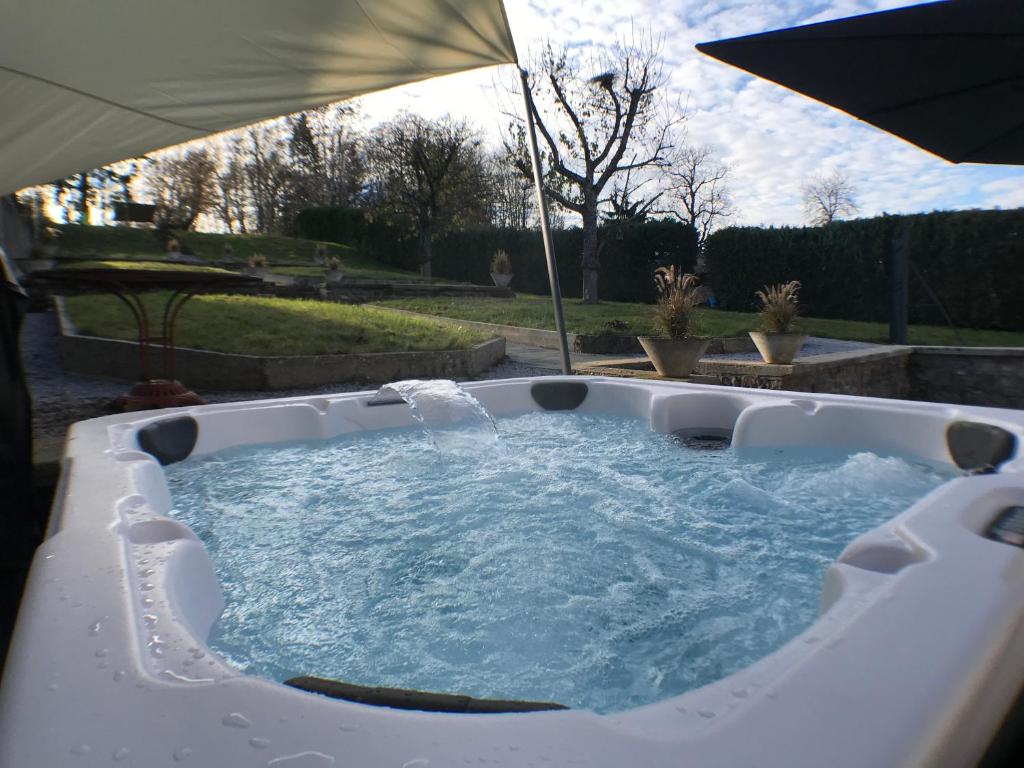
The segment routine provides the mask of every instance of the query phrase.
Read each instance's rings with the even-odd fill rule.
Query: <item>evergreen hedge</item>
[[[415,271],[419,270],[416,255],[416,237],[411,225],[405,222],[392,223],[368,215],[363,210],[337,207],[318,207],[304,210],[298,214],[293,224],[293,234],[300,238],[345,244],[356,248],[359,253],[395,267]]]
[[[893,240],[905,225],[909,234],[909,298],[911,323],[944,324],[944,318],[914,270],[915,266],[958,327],[1024,330],[1024,209],[1007,210],[939,212],[907,216],[888,216],[835,223],[820,227],[789,228],[730,227],[711,234],[705,246],[711,282],[723,310],[750,311],[756,308],[755,291],[767,284],[797,279],[803,284],[801,299],[806,316],[874,321],[888,321],[888,258]]]
[[[660,265],[674,263],[689,271],[693,270],[696,258],[696,237],[693,228],[678,222],[665,220],[631,224],[608,224],[602,227],[599,290],[602,301],[654,301],[653,270]],[[495,250],[504,250],[510,255],[514,276],[512,288],[519,292],[545,294],[550,290],[541,234],[537,230],[493,229],[456,230],[434,239],[432,271],[435,277],[487,285],[492,283],[488,270]],[[356,247],[360,253],[396,267],[416,270],[416,238],[411,227],[371,219],[360,210],[316,208],[304,211],[296,218],[294,230],[298,237],[336,242]],[[582,285],[581,255],[582,233],[579,227],[552,232],[562,292],[565,297],[580,297]]]

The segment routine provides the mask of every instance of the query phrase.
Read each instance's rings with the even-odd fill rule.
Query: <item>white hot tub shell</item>
[[[460,714],[398,710],[332,699],[240,673],[208,651],[204,642],[224,603],[208,552],[187,526],[166,516],[171,504],[159,456],[164,462],[244,444],[331,438],[342,433],[413,425],[406,405],[368,406],[373,392],[296,398],[120,415],[75,424],[70,434],[47,539],[36,553],[0,690],[0,767],[11,768],[102,765],[411,768],[464,765],[525,766],[971,766],[984,752],[1024,682],[1024,549],[985,536],[991,523],[1007,509],[1024,504],[1024,460],[1015,450],[1024,434],[1024,412],[838,396],[740,390],[678,383],[552,377],[466,384],[466,388],[496,417],[546,408],[633,415],[662,433],[685,429],[732,430],[733,446],[841,446],[953,464],[949,425],[966,423],[973,434],[958,452],[969,457],[1000,450],[998,471],[952,479],[889,522],[852,541],[825,575],[818,621],[780,649],[734,675],[668,700],[609,716],[574,710],[508,714]]]

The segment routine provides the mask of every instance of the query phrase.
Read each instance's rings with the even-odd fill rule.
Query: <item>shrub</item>
[[[251,268],[266,268],[268,265],[268,261],[265,255],[257,253],[251,256],[248,263]]]

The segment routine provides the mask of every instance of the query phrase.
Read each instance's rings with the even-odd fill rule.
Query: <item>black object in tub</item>
[[[554,381],[556,382],[537,382],[531,385],[530,393],[536,403],[546,410],[572,410],[578,407],[586,398],[588,394],[588,384],[581,382]]]
[[[729,448],[732,440],[733,430],[729,429],[708,427],[692,427],[675,430],[671,434],[674,440],[680,445],[693,450],[706,451],[719,451]]]
[[[998,426],[978,422],[956,421],[948,425],[946,432],[947,447],[954,461],[959,468],[976,473],[988,473],[995,472],[999,465],[1012,458],[1016,452],[1017,440],[1013,434]]]
[[[420,711],[474,714],[512,713],[568,709],[564,705],[550,702],[535,702],[511,700],[481,699],[463,695],[428,692],[404,689],[364,686],[309,676],[300,676],[285,681],[286,685],[330,697],[369,705]]]
[[[139,429],[136,436],[140,448],[158,460],[161,465],[167,465],[181,461],[188,457],[194,448],[198,437],[198,422],[190,416],[181,416],[155,421]]]

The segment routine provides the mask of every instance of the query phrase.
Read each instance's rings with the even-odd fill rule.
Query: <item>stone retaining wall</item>
[[[750,388],[902,398],[908,398],[911,389],[908,368],[913,349],[909,347],[883,347],[876,349],[868,349],[814,356],[792,365],[776,365],[746,360],[717,360],[707,357],[701,360],[689,380],[695,383],[712,384]],[[579,372],[594,375],[614,375],[645,378],[660,378],[647,359],[628,358],[578,366]]]
[[[958,347],[915,347],[910,361],[911,399],[972,405],[1014,408],[1024,408],[1024,349],[995,347],[980,348]]]
[[[378,353],[307,356],[254,356],[181,348],[176,351],[176,378],[194,390],[268,391],[307,388],[347,382],[378,384],[409,378],[472,378],[505,358],[505,339],[495,338],[469,349],[422,352]],[[63,309],[62,301],[57,304],[62,329],[61,351],[65,372],[130,381],[136,380],[141,367],[139,345],[134,342],[79,335],[75,333]],[[159,350],[154,350],[154,371],[160,372]]]

